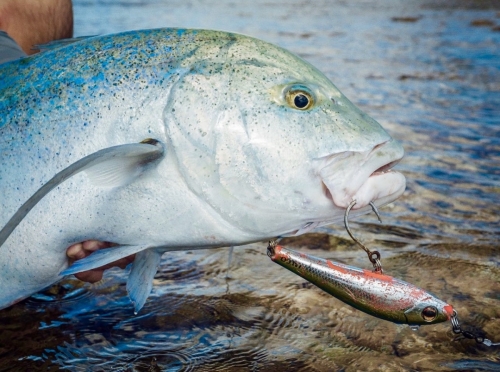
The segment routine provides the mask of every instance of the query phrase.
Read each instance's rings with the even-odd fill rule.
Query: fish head
[[[405,311],[406,323],[410,325],[415,325],[434,324],[450,320],[453,314],[454,310],[452,306],[432,296],[431,296],[420,301],[413,307]]]
[[[402,158],[404,151],[400,144],[393,140],[380,124],[353,105],[326,76],[304,60],[279,47],[241,35],[219,33],[214,36],[201,38],[203,55],[194,52],[186,63],[184,73],[170,92],[170,99],[165,111],[169,137],[178,158],[181,173],[192,190],[205,200],[226,219],[253,231],[265,232],[267,236],[302,233],[319,225],[340,220],[350,201],[356,198],[355,215],[372,201],[377,205],[389,203],[401,195],[405,187],[405,177],[389,169]]]

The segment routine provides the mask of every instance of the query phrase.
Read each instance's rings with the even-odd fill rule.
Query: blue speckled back
[[[81,100],[102,100],[105,90],[108,97],[123,91],[124,85],[139,85],[146,89],[155,84],[161,83],[177,66],[179,58],[197,45],[190,42],[198,32],[172,29],[153,30],[133,31],[120,34],[89,38],[30,57],[0,66],[0,74],[2,78],[0,84],[0,127],[7,125],[23,125],[28,126],[33,116],[46,116],[49,109],[51,112],[63,110],[72,113],[82,110]]]
[[[57,172],[70,164],[95,151],[115,145],[140,141],[146,137],[155,135],[163,140],[160,128],[163,124],[155,121],[154,129],[145,127],[144,121],[161,120],[163,108],[158,107],[156,112],[146,112],[155,100],[166,97],[169,88],[179,72],[179,66],[201,47],[215,43],[217,49],[237,36],[223,32],[174,29],[158,29],[125,32],[120,34],[92,37],[68,44],[54,45],[45,52],[0,66],[0,187],[5,190],[22,183],[23,187],[16,196],[17,202],[26,199]],[[132,127],[135,123],[141,133],[136,136]]]

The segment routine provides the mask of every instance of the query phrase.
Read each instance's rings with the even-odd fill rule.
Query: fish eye
[[[301,88],[292,88],[286,92],[286,99],[290,107],[297,109],[302,111],[307,110],[312,107],[314,103],[314,99],[311,93],[305,89]]]
[[[432,321],[436,318],[438,313],[436,308],[432,306],[427,306],[429,307],[424,308],[421,314],[423,319],[427,322],[431,322]]]

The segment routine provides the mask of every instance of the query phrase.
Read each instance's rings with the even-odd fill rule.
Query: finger
[[[83,242],[77,243],[69,247],[66,252],[69,259],[69,265],[71,265],[74,261],[85,258],[94,252],[100,249],[112,247],[118,245],[114,243],[95,240],[88,240]],[[75,277],[80,280],[87,282],[94,283],[102,279],[104,270],[114,267],[119,267],[123,269],[135,259],[135,253],[134,255],[128,256],[113,262],[98,268],[75,274]]]
[[[73,245],[72,245],[67,249],[66,253],[68,257],[72,260],[76,260],[84,258],[87,256],[83,248],[83,243],[78,243]]]
[[[87,271],[75,274],[75,277],[80,280],[85,282],[94,283],[99,281],[102,279],[104,270],[102,269],[96,269]]]
[[[67,249],[66,253],[71,262],[84,258],[88,256],[93,252],[99,249],[103,248],[107,248],[116,245],[112,243],[94,240],[88,240],[86,241],[77,243],[71,246]]]
[[[108,248],[114,245],[113,243],[103,241],[93,240],[87,240],[82,243],[83,249],[88,252],[89,252],[87,255],[97,250],[104,248]]]

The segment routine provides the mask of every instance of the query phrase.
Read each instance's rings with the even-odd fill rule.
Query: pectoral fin
[[[95,163],[83,169],[93,184],[98,186],[115,187],[126,185],[143,173],[147,166],[159,158],[163,155],[163,146],[157,141],[152,139],[148,139],[138,144],[123,145],[118,148],[110,148],[106,150],[114,149],[118,150],[115,156],[106,156],[106,160]]]
[[[58,173],[50,180],[38,190],[26,201],[10,219],[0,232],[0,247],[4,243],[16,227],[35,205],[46,195],[52,190],[69,178],[83,171],[87,171],[91,179],[96,183],[108,186],[120,186],[132,181],[143,172],[147,165],[152,163],[163,155],[164,151],[163,145],[159,142],[150,138],[139,143],[120,145],[100,150],[83,158],[72,164]]]
[[[139,252],[136,256],[129,276],[127,282],[127,289],[130,298],[134,304],[134,313],[137,314],[144,304],[151,291],[154,277],[158,269],[161,258],[161,253],[157,250],[153,249],[149,249]]]
[[[123,246],[117,246],[109,248],[101,249],[82,259],[76,261],[71,266],[59,273],[59,275],[69,275],[98,268],[121,259],[153,247],[150,245],[125,245]]]

